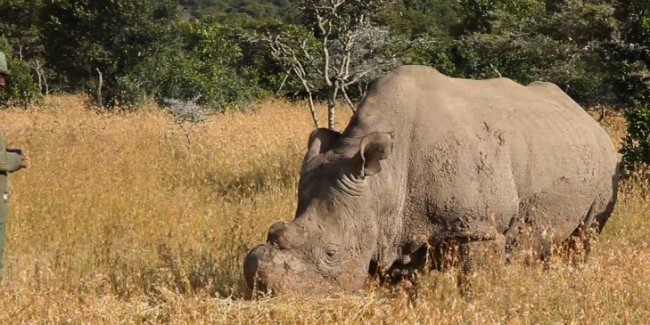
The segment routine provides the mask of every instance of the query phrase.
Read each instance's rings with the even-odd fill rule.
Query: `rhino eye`
[[[339,249],[338,245],[329,243],[331,244],[325,244],[324,251],[325,253],[328,258],[331,259],[337,256],[339,251]]]
[[[319,257],[320,262],[322,263],[321,266],[325,269],[329,269],[337,265],[341,262],[344,257],[340,252],[342,252],[338,244],[328,243],[322,247],[321,254]]]

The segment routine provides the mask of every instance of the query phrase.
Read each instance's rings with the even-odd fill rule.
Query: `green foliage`
[[[490,33],[492,28],[493,13],[497,8],[499,1],[497,0],[457,0],[455,9],[458,13],[460,18],[460,22],[456,27],[455,34],[460,35],[475,33]]]
[[[45,50],[45,58],[54,69],[58,77],[55,81],[61,88],[72,91],[86,90],[98,101],[110,106],[115,104],[118,80],[127,75],[146,58],[154,56],[173,42],[173,36],[168,33],[169,27],[176,19],[176,0],[142,0],[138,1],[126,0],[103,1],[89,0],[66,1],[46,0],[40,12],[41,23],[40,29]],[[103,76],[102,98],[99,98],[99,74]]]
[[[441,41],[430,42],[416,47],[409,52],[410,59],[410,63],[430,66],[447,75],[458,75],[457,67],[453,59],[455,54],[454,53],[453,40],[439,40]]]
[[[8,89],[1,91],[2,100],[27,105],[38,97],[34,79],[44,93],[48,89],[77,92],[85,91],[103,105],[130,105],[152,100],[162,103],[166,98],[185,100],[199,98],[197,103],[219,110],[272,93],[285,96],[304,95],[303,84],[286,73],[286,64],[273,59],[268,48],[247,40],[246,35],[282,35],[286,41],[307,41],[307,52],[315,59],[324,49],[317,44],[324,37],[313,18],[314,10],[299,9],[304,0],[109,0],[0,0],[0,32],[15,72]],[[555,82],[579,102],[638,106],[650,102],[650,0],[383,0],[349,2],[331,13],[331,17],[349,17],[351,23],[367,20],[374,29],[365,31],[362,42],[370,47],[355,48],[355,58],[369,64],[379,57],[388,57],[391,64],[399,62],[430,65],[452,76],[475,78],[508,77],[523,83],[538,80]],[[351,97],[363,95],[364,87],[386,69],[379,69],[377,73],[364,75],[361,87],[347,88]],[[325,80],[309,72],[316,97],[326,98],[328,94],[322,91]],[[381,43],[398,43],[405,40],[428,40],[413,48],[377,45]],[[335,29],[328,37],[329,45],[340,43],[346,36]],[[382,10],[374,11],[376,4],[381,4]],[[99,74],[103,79],[99,90]]]
[[[633,170],[642,164],[650,164],[650,105],[645,105],[632,108],[625,111],[625,115],[627,120],[627,129],[628,133],[625,139],[621,152],[623,155],[623,166],[628,172]]]
[[[118,79],[118,90],[117,99],[122,105],[137,104],[150,97],[161,103],[167,99],[176,99],[187,100],[198,98],[198,103],[214,109],[220,110],[232,105],[245,103],[264,94],[257,86],[257,75],[242,63],[243,53],[232,31],[218,24],[190,23],[185,25],[179,25],[175,32],[180,36],[177,44],[163,48],[153,56],[147,57],[129,74]]]
[[[400,35],[411,38],[427,36],[444,37],[448,36],[453,25],[455,25],[458,16],[453,7],[453,0],[401,0],[392,2],[376,19],[378,24],[388,26],[393,34]]]
[[[608,45],[608,61],[611,67],[612,75],[607,81],[614,88],[620,102],[633,105],[650,102],[650,0],[639,0],[637,1],[621,1],[617,7],[616,14],[617,19],[620,23],[620,34],[617,39],[611,41]]]
[[[294,3],[297,1],[287,0],[195,0],[180,0],[179,4],[187,10],[191,16],[204,19],[213,15],[225,13],[237,15],[241,14],[258,19],[265,19],[280,18],[290,20],[296,17],[297,12]]]
[[[27,108],[36,102],[41,99],[40,92],[33,79],[28,65],[23,61],[12,56],[12,52],[9,43],[4,37],[0,36],[0,50],[6,54],[9,68],[11,74],[7,79],[8,83],[6,88],[0,88],[0,106],[21,106]]]
[[[199,62],[194,67],[206,77],[200,88],[203,92],[196,95],[207,97],[212,105],[240,103],[261,95],[256,87],[257,80],[252,69],[243,62],[244,56],[236,35],[237,31],[218,24],[197,24],[190,29],[190,37],[188,48],[191,57]]]
[[[37,25],[38,15],[42,5],[42,0],[0,0],[0,35],[6,38],[14,49],[17,49],[20,53],[21,60],[29,60],[41,55],[43,48],[39,38]]]
[[[459,11],[464,17],[456,29],[466,32],[451,44],[452,60],[456,67],[454,75],[473,78],[509,77],[521,83],[542,80],[556,83],[575,99],[583,103],[602,102],[611,101],[615,95],[610,86],[603,82],[611,75],[611,69],[606,59],[605,47],[616,31],[613,6],[608,4],[592,4],[578,0],[567,0],[554,11],[547,10],[545,2],[540,0],[515,1],[511,0],[499,1],[466,1],[472,8],[478,6],[485,12],[478,24],[475,12]]]
[[[177,14],[175,1],[133,0],[116,0],[104,5],[92,0],[65,2],[47,0],[41,12],[42,21],[41,28],[43,34],[47,60],[55,69],[59,77],[55,82],[68,91],[84,90],[99,102],[109,106],[128,106],[152,99],[160,103],[167,98],[182,99],[199,98],[200,104],[219,109],[237,103],[245,102],[264,94],[257,82],[263,74],[248,64],[237,36],[241,31],[233,21],[232,27],[226,27],[218,23],[180,22],[176,20]]]

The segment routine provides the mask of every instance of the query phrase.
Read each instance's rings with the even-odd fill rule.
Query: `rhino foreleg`
[[[506,260],[506,243],[505,236],[498,234],[494,234],[493,239],[485,240],[464,242],[460,244],[459,252],[460,258],[460,269],[458,275],[458,285],[461,292],[466,296],[471,297],[472,291],[472,286],[471,281],[478,270],[503,266]]]

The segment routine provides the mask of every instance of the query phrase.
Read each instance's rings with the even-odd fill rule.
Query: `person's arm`
[[[0,154],[0,172],[13,172],[21,168],[21,157],[18,153],[3,151]]]
[[[13,172],[21,168],[22,162],[21,155],[15,152],[11,152],[6,150],[4,132],[0,131],[0,172]]]

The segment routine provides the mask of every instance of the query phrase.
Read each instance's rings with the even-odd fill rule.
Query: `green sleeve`
[[[0,172],[12,172],[17,170],[20,166],[21,160],[19,155],[15,153],[3,151],[4,152],[0,152]]]
[[[5,146],[5,141],[4,134],[0,129],[0,172],[4,172],[3,173],[16,171],[20,165],[20,157],[18,154],[11,152],[7,152]]]

